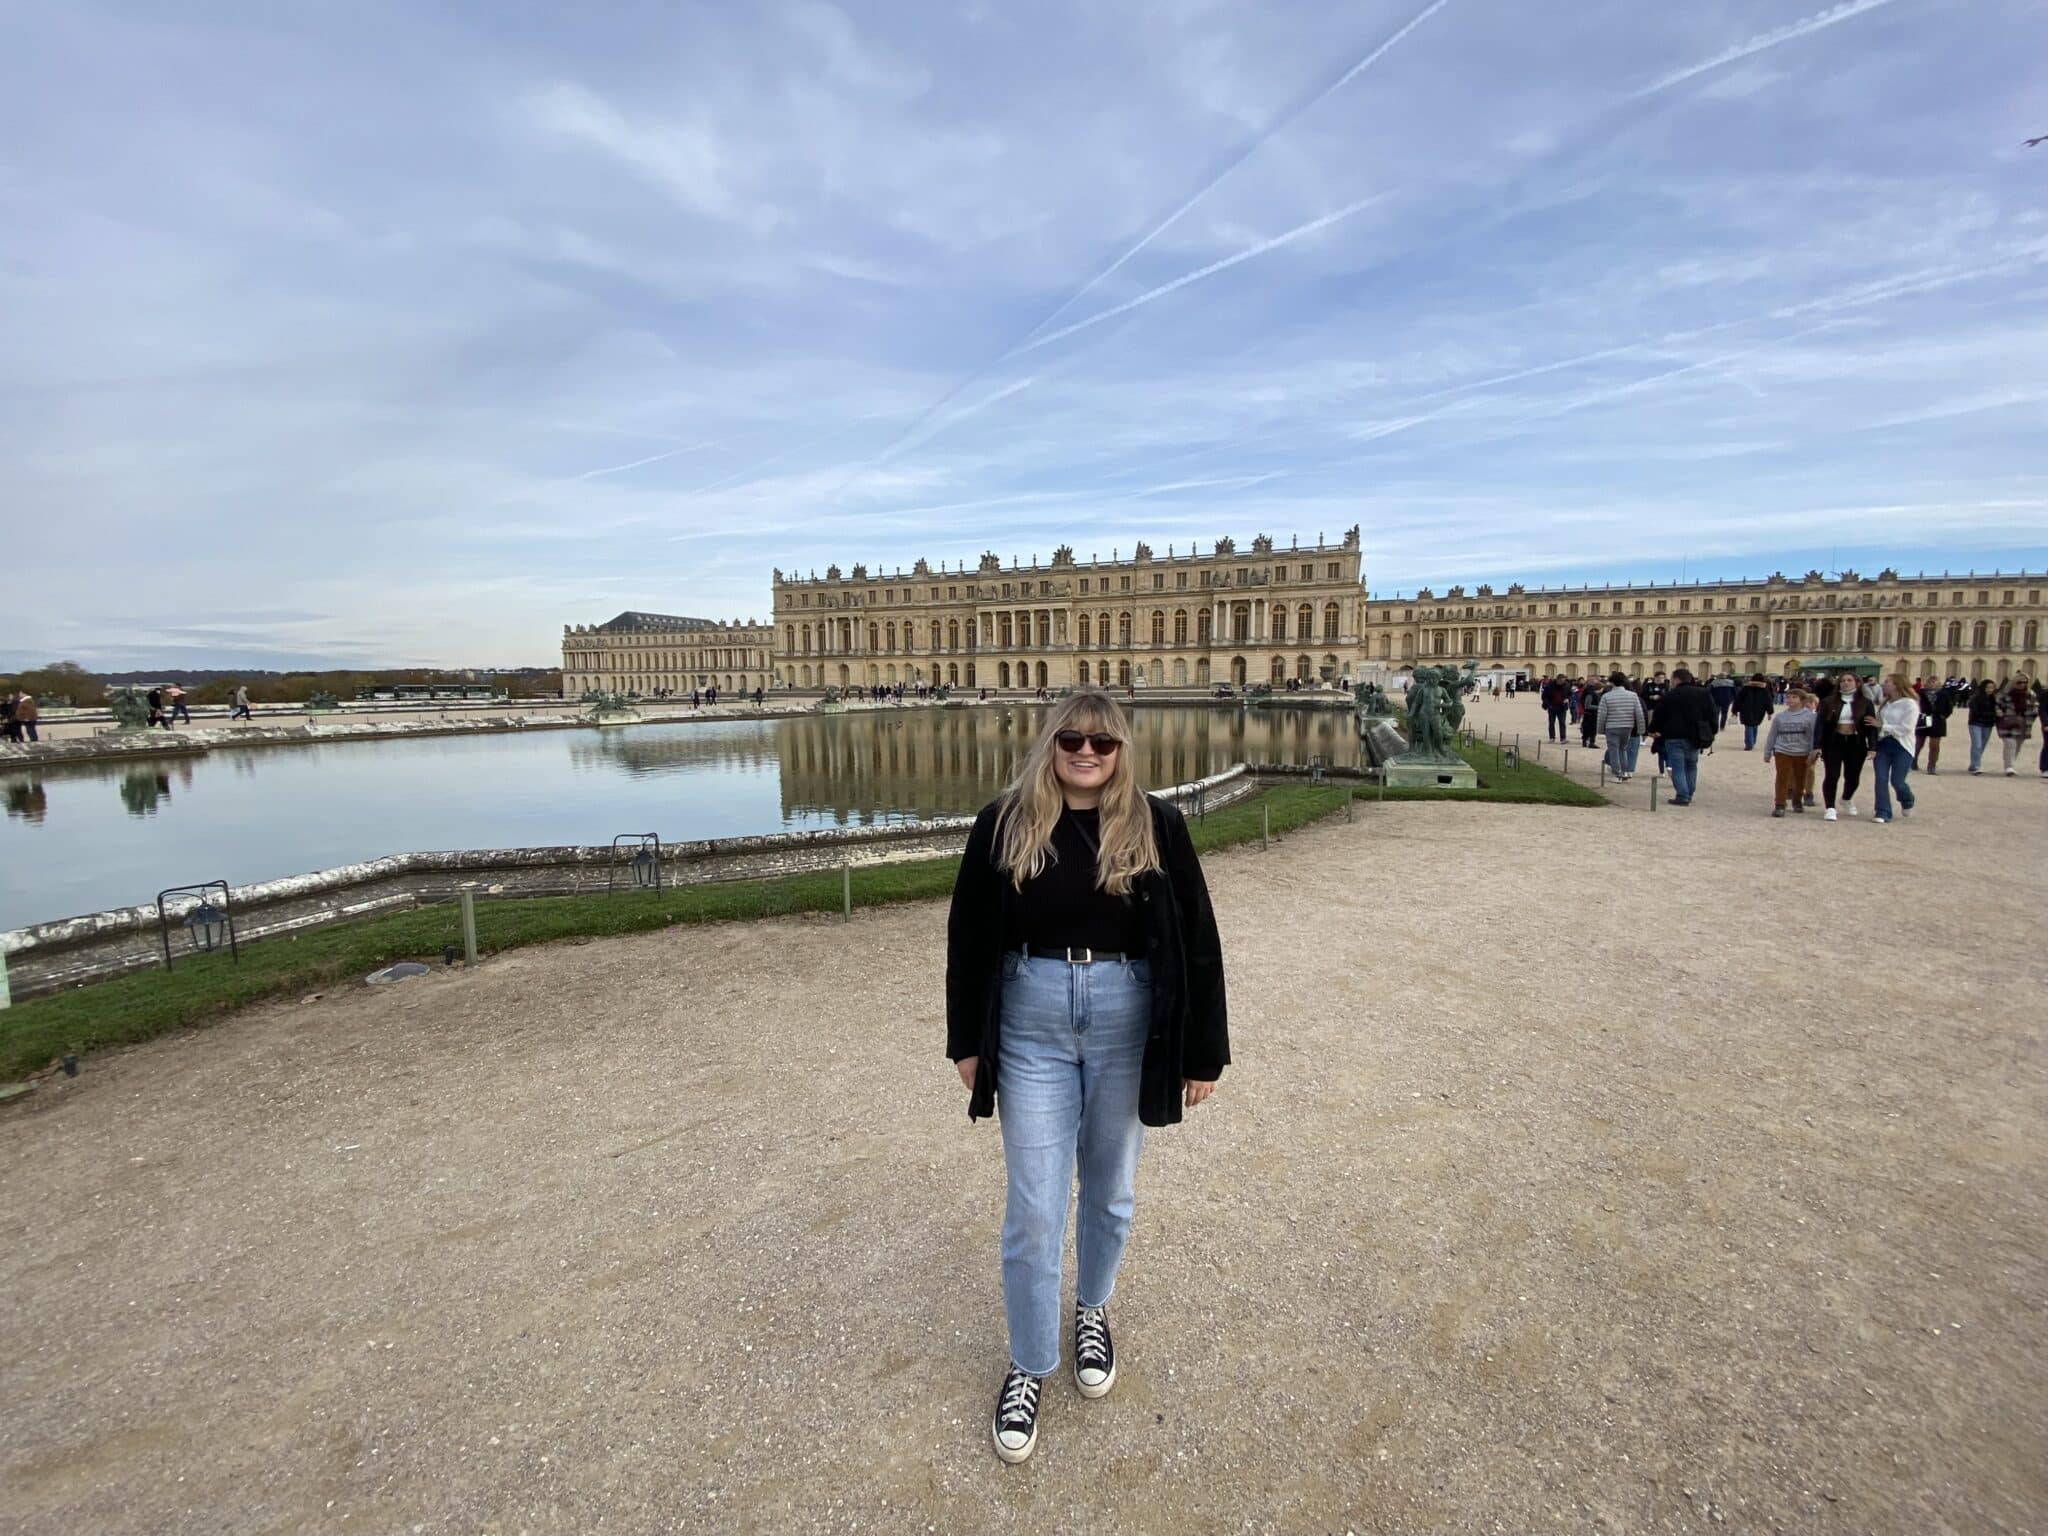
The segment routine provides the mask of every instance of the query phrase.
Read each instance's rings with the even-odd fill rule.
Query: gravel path
[[[996,1258],[1001,1153],[940,1056],[941,905],[525,950],[397,989],[351,988],[103,1059],[0,1118],[6,1341],[0,1359],[0,1532],[852,1530],[2044,1532],[2048,1524],[2042,915],[2048,911],[2048,782],[1941,774],[1905,825],[1770,819],[1762,752],[1712,755],[1689,810],[1392,805],[1207,861],[1229,959],[1237,1065],[1212,1103],[1147,1147],[1135,1234],[1115,1305],[1122,1379],[1099,1404],[1054,1381],[1034,1462],[1000,1468],[984,1420],[1003,1362]],[[1481,721],[1541,734],[1526,700],[1480,706]]]

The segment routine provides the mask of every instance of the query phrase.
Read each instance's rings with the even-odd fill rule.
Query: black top
[[[1051,860],[1036,878],[1027,879],[1018,895],[1018,926],[1015,938],[1037,952],[1079,947],[1128,954],[1144,952],[1144,932],[1133,897],[1115,897],[1096,887],[1096,853],[1100,840],[1098,810],[1064,807],[1051,834]]]

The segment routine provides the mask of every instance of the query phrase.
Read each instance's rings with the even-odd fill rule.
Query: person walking
[[[1744,729],[1744,751],[1754,750],[1761,723],[1774,713],[1773,688],[1761,671],[1753,674],[1738,692],[1734,705],[1734,712]]]
[[[1672,806],[1691,805],[1697,786],[1698,766],[1701,753],[1710,750],[1716,731],[1716,710],[1710,690],[1695,681],[1689,669],[1681,667],[1673,670],[1669,691],[1659,700],[1649,726],[1672,783]]]
[[[1598,701],[1604,691],[1597,677],[1587,677],[1582,689],[1579,721],[1582,747],[1590,749],[1595,745],[1598,728]]]
[[[1044,1381],[1059,1368],[1062,1255],[1069,1195],[1078,1168],[1077,1287],[1072,1322],[1075,1382],[1084,1398],[1102,1398],[1116,1383],[1117,1363],[1107,1312],[1131,1223],[1142,1128],[1169,1126],[1209,1097],[1229,1059],[1222,950],[1202,872],[1181,811],[1145,793],[1130,755],[1127,716],[1107,692],[1087,688],[1054,705],[1013,782],[977,815],[956,879],[947,929],[946,1051],[969,1093],[969,1120],[997,1115],[1008,1182],[999,1254],[1010,1357],[990,1423],[995,1452],[1006,1464],[1023,1462],[1035,1448]]]
[[[2041,777],[2048,780],[2048,673],[2035,681],[2034,690],[2036,706],[2036,718],[2042,721],[2042,745],[2037,764]]]
[[[231,692],[230,722],[236,719],[253,720],[247,685],[236,683]]]
[[[1851,817],[1858,815],[1853,801],[1876,728],[1876,709],[1862,689],[1854,673],[1843,672],[1833,693],[1826,696],[1819,705],[1822,744],[1824,821],[1837,821],[1837,796],[1839,779],[1841,807]]]
[[[1564,743],[1567,739],[1567,719],[1569,707],[1569,689],[1561,673],[1548,679],[1542,687],[1541,698],[1546,714],[1546,739]]]
[[[1915,797],[1907,781],[1914,759],[1914,740],[1921,714],[1921,702],[1903,675],[1895,674],[1883,679],[1874,766],[1876,793],[1875,824],[1888,825],[1893,816],[1892,802],[1895,794],[1900,819],[1909,815],[1915,804]]]
[[[1641,699],[1628,687],[1625,675],[1617,670],[1610,675],[1608,688],[1602,694],[1597,711],[1597,725],[1606,742],[1606,754],[1610,774],[1624,782],[1632,778],[1636,753],[1642,732],[1647,728],[1647,719]]]
[[[1731,671],[1713,677],[1708,685],[1716,706],[1717,716],[1717,731],[1725,731],[1739,689],[1737,681]]]
[[[0,740],[18,741],[22,739],[21,728],[16,719],[16,712],[19,696],[17,691],[10,689],[0,699]]]
[[[2021,746],[2031,735],[2033,722],[2039,707],[2032,685],[2024,674],[2016,672],[1999,696],[1996,726],[2002,749],[2004,774],[2009,777],[2016,775],[2016,762]]]
[[[186,692],[181,685],[173,682],[166,691],[166,697],[169,707],[169,721],[173,724],[181,720],[189,724],[192,720],[186,701]]]
[[[1788,695],[1787,708],[1776,715],[1764,742],[1765,763],[1775,763],[1774,804],[1772,815],[1781,818],[1785,815],[1788,799],[1794,813],[1804,813],[1808,798],[1806,791],[1816,744],[1817,717],[1811,705],[1811,696],[1796,688]]]
[[[1989,677],[1978,680],[1968,698],[1967,719],[1970,742],[1969,774],[1976,775],[1981,772],[1981,760],[1996,728],[1999,712],[1996,684]]]
[[[16,698],[13,713],[13,720],[20,733],[20,738],[29,743],[39,742],[38,727],[39,710],[36,699],[26,690],[22,690]]]
[[[1955,696],[1948,688],[1929,679],[1920,689],[1922,711],[1916,732],[1915,767],[1919,766],[1919,751],[1924,748],[1926,756],[1924,771],[1930,774],[1937,772],[1938,758],[1947,729],[1947,722],[1954,709]]]
[[[161,685],[153,685],[146,694],[148,713],[146,728],[161,726],[168,731],[168,723],[165,717],[163,691]]]

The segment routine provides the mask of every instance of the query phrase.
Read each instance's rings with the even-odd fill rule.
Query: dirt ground
[[[0,1117],[0,1531],[50,1533],[787,1531],[2048,1532],[2048,1175],[2042,1038],[2048,782],[1942,772],[1905,824],[1768,818],[1763,760],[1736,745],[1706,759],[1696,805],[1650,814],[1641,778],[1615,810],[1361,804],[1357,817],[1207,860],[1228,956],[1236,1066],[1185,1126],[1149,1138],[1132,1245],[1113,1308],[1122,1377],[1100,1403],[1054,1379],[1031,1464],[999,1466],[985,1421],[1005,1361],[996,1257],[1001,1149],[941,1057],[942,905],[664,934],[521,952],[396,988],[348,988],[100,1059]],[[1541,717],[1528,700],[1480,706],[1480,721],[1538,734]]]

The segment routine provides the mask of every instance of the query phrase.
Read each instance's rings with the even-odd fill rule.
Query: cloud
[[[1844,2],[1797,21],[1759,33],[1714,55],[1660,76],[1631,93],[1632,98],[1638,99],[1659,93],[1684,82],[1737,61],[1833,27],[1859,16],[1893,4],[1896,0],[1844,0]]]

